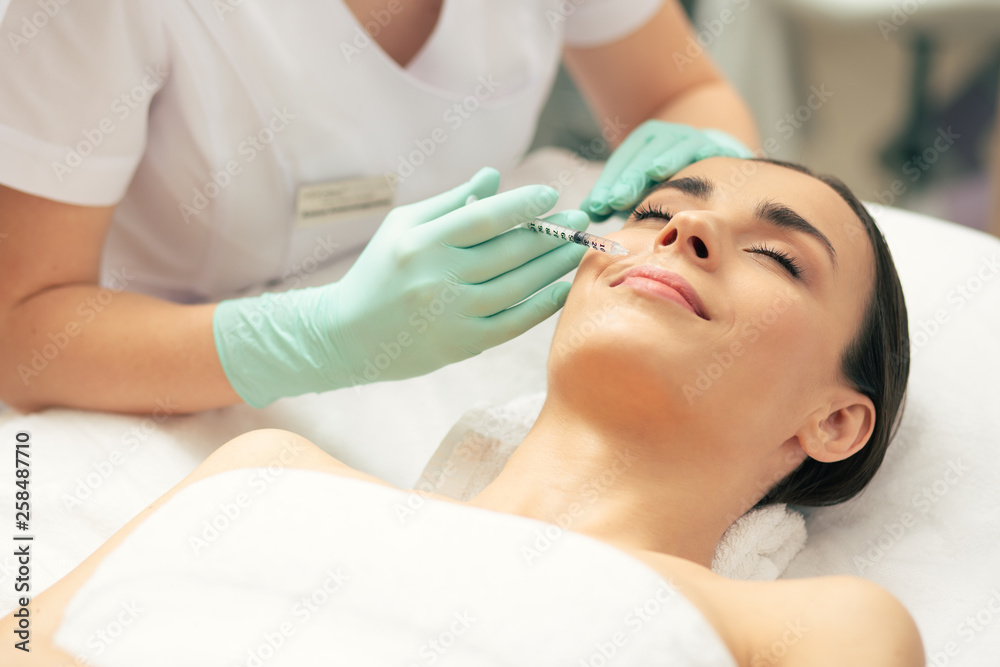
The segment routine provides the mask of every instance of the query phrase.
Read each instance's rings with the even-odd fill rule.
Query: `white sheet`
[[[271,667],[314,665],[386,666],[425,665],[479,667],[598,663],[603,654],[619,666],[736,667],[729,651],[698,609],[652,568],[605,543],[571,532],[540,536],[551,524],[431,499],[413,509],[413,494],[365,481],[300,470],[286,471],[265,485],[262,468],[228,471],[188,486],[134,532],[105,561],[71,601],[55,641],[72,656],[84,655],[94,667],[211,667],[261,664]],[[125,605],[129,626],[102,643],[100,633]]]
[[[1000,415],[996,408],[1000,392],[1000,277],[993,268],[1000,257],[1000,242],[981,233],[895,209],[873,207],[893,251],[907,297],[915,352],[908,405],[900,436],[870,488],[859,498],[842,506],[812,511],[808,516],[809,544],[792,562],[785,577],[850,572],[876,581],[897,595],[917,618],[931,663],[968,667],[993,665],[1000,652],[1000,557]],[[163,420],[59,409],[27,417],[9,412],[0,418],[0,442],[9,453],[17,430],[29,430],[32,436],[32,533],[36,536],[32,575],[34,594],[65,574],[149,503],[172,487],[222,442],[255,427],[277,427],[299,432],[348,464],[402,486],[412,485],[443,437],[466,409],[477,403],[502,404],[517,396],[544,390],[547,349],[556,322],[553,318],[515,340],[421,378],[280,401],[259,412],[243,406]],[[599,172],[597,164],[584,168],[565,153],[549,150],[532,155],[515,173],[503,176],[504,189],[529,182],[565,183],[560,209],[578,204]],[[13,534],[13,455],[0,456],[0,524]],[[0,557],[0,611],[7,614],[14,606],[12,549],[3,548]],[[97,474],[91,496],[71,509],[65,503],[96,469],[110,470],[107,480]],[[312,285],[338,277],[348,268],[346,262],[313,275]],[[988,277],[967,300],[958,293],[959,284],[973,290],[978,271]],[[883,548],[865,562],[855,560],[881,541]],[[956,478],[949,461],[972,467]],[[926,489],[935,501],[916,499]],[[945,324],[931,325],[938,310]]]

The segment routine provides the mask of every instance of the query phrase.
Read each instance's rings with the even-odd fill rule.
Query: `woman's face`
[[[580,265],[558,325],[549,361],[550,386],[583,393],[590,406],[654,425],[668,420],[673,428],[687,429],[701,437],[731,435],[735,426],[742,435],[764,439],[792,437],[808,416],[828,402],[832,388],[846,386],[840,375],[840,355],[858,330],[874,275],[872,250],[861,222],[837,193],[817,179],[777,165],[724,158],[697,161],[648,194],[620,231],[606,234],[630,250],[624,258],[589,250]]]

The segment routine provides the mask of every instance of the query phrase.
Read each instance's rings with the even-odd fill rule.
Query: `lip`
[[[703,303],[695,290],[681,275],[652,264],[645,264],[631,268],[612,283],[611,287],[618,286],[631,278],[644,279],[664,285],[670,289],[666,290],[652,286],[647,287],[662,296],[673,299],[703,319],[709,320]],[[641,285],[642,281],[636,280],[635,283]]]

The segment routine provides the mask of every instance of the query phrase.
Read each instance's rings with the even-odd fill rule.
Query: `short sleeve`
[[[645,24],[655,15],[662,5],[662,0],[588,0],[584,2],[572,2],[573,11],[566,16],[565,31],[565,45],[572,47],[592,47],[615,41],[633,32]]]
[[[83,205],[112,205],[122,199],[145,149],[149,106],[168,75],[167,53],[156,0],[107,0],[69,3],[65,0],[11,0],[0,22],[0,35],[5,43],[0,52],[0,184],[49,199]]]

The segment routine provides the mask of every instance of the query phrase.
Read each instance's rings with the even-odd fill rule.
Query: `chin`
[[[564,329],[554,338],[547,364],[549,391],[579,396],[585,405],[612,406],[627,413],[650,411],[649,417],[659,419],[675,405],[689,411],[688,402],[684,396],[684,385],[694,373],[690,366],[691,352],[663,341],[662,333],[652,334],[647,327],[640,336],[636,327],[628,325],[631,318],[623,318],[599,328],[584,326],[582,322]]]

